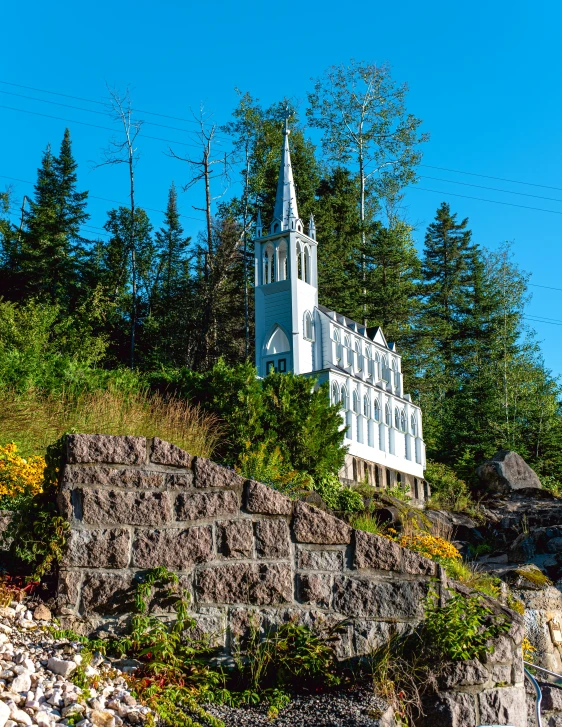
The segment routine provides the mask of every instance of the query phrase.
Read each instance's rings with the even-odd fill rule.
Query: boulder
[[[509,494],[514,491],[525,489],[536,490],[541,489],[541,484],[537,475],[521,456],[511,450],[500,450],[489,460],[477,468],[477,472],[482,488],[489,492],[499,494]]]

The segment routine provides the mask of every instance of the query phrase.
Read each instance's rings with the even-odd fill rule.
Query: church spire
[[[298,218],[298,210],[290,155],[289,142],[289,137],[290,131],[288,127],[288,116],[285,120],[284,139],[274,212],[272,226],[272,233],[274,230],[274,226],[277,222],[280,230],[293,229]]]

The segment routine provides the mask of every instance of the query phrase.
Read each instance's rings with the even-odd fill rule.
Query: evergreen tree
[[[9,291],[10,298],[17,299],[33,296],[56,303],[64,310],[70,310],[84,292],[81,287],[82,268],[84,260],[84,241],[80,234],[80,227],[89,217],[86,208],[87,192],[77,192],[77,166],[72,154],[70,134],[67,128],[62,142],[59,156],[53,156],[49,145],[43,156],[36,183],[34,199],[30,201],[30,209],[26,214],[20,244],[12,247],[10,266],[13,272],[12,284]]]

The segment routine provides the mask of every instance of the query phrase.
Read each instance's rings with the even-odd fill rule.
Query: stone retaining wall
[[[58,500],[60,512],[71,524],[67,554],[61,568],[58,589],[59,611],[65,625],[80,625],[85,631],[112,629],[130,608],[132,588],[139,571],[161,565],[175,571],[191,595],[192,609],[201,631],[214,633],[215,642],[228,656],[235,638],[244,632],[253,613],[264,627],[295,618],[306,625],[345,623],[336,648],[341,659],[361,656],[422,620],[425,599],[431,586],[444,598],[446,579],[441,567],[385,538],[352,529],[340,519],[302,502],[295,502],[263,484],[247,480],[228,469],[155,438],[69,435]],[[429,704],[427,725],[449,727],[496,723],[526,727],[521,651],[522,627],[518,616],[509,612],[515,622],[509,635],[501,638],[487,662],[454,663],[441,682],[438,699]]]

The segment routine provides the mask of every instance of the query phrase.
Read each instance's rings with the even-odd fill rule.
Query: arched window
[[[287,245],[286,241],[282,240],[279,245],[278,250],[278,272],[280,281],[288,279],[288,266]]]
[[[348,366],[352,366],[353,364],[353,352],[351,348],[351,345],[349,336],[345,336],[344,341],[344,346],[346,349],[346,362]]]
[[[340,393],[339,386],[337,382],[333,382],[332,385],[332,402],[335,406],[336,405],[340,404]]]
[[[340,341],[340,334],[338,329],[334,327],[333,334],[333,339],[335,343],[335,349],[336,363],[341,363],[343,356],[343,349],[342,345]]]
[[[356,414],[360,414],[359,398],[357,390],[353,390],[353,410]]]
[[[388,383],[390,382],[390,370],[388,364],[388,359],[386,355],[385,354],[382,358],[382,363],[381,361],[382,369],[381,378]]]
[[[392,368],[392,372],[394,381],[394,385],[397,390],[400,386],[400,374],[398,370],[398,366],[397,361],[396,359],[392,359],[392,363],[391,364]]]
[[[347,410],[348,408],[348,394],[346,386],[342,386],[341,393],[341,403],[342,409]]]
[[[368,395],[364,395],[363,400],[363,414],[366,418],[370,418],[370,409],[371,409],[370,405],[370,401]]]
[[[374,409],[373,414],[375,420],[379,422],[380,416],[380,405],[378,399],[375,399],[373,409]]]
[[[379,352],[377,351],[375,354],[375,369],[374,374],[376,379],[378,380],[381,378],[380,361],[381,361]]]
[[[412,412],[411,419],[411,431],[414,436],[417,436],[417,420],[416,415]]]
[[[312,341],[314,340],[313,321],[310,311],[305,311],[304,316],[304,338],[307,340]]]
[[[386,403],[385,408],[385,422],[387,426],[391,426],[392,424],[392,417],[391,408],[389,403]]]
[[[275,255],[273,245],[269,244],[265,248],[264,265],[264,283],[269,284],[275,281],[275,263],[274,265]]]
[[[355,345],[355,349],[357,356],[357,367],[358,371],[362,371],[363,370],[364,362],[361,343],[360,341],[356,341]]]
[[[302,248],[300,242],[298,242],[296,246],[297,268],[297,276],[300,280],[301,279],[303,278],[302,271]]]
[[[405,432],[407,427],[406,420],[406,414],[404,410],[401,411],[400,420],[400,427],[401,431]]]
[[[266,346],[266,351],[267,355],[272,355],[287,352],[290,350],[290,345],[286,334],[278,325],[272,333]]]
[[[373,377],[373,373],[374,363],[372,357],[372,350],[370,346],[366,346],[365,351],[365,356],[367,360],[367,373],[369,377]]]
[[[304,278],[305,282],[310,283],[311,281],[311,263],[310,250],[308,245],[304,245]]]

